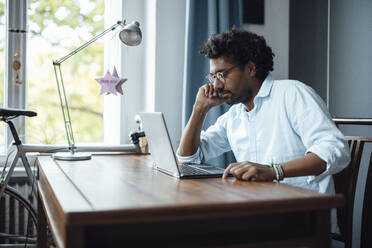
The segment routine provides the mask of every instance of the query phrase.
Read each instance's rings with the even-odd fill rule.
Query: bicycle
[[[22,223],[27,223],[27,227],[10,228],[10,224],[2,229],[0,221],[0,247],[37,247],[37,208],[36,204],[33,205],[32,199],[37,200],[37,181],[26,156],[27,152],[52,153],[59,151],[65,152],[71,149],[66,145],[37,145],[23,144],[20,139],[14,126],[11,120],[20,116],[33,117],[37,115],[37,112],[18,109],[4,108],[0,108],[0,121],[4,121],[9,126],[14,140],[13,145],[15,145],[17,151],[8,170],[6,172],[8,157],[5,163],[3,170],[0,176],[0,209],[2,202],[10,201],[17,202],[19,211],[18,216],[23,219]],[[147,153],[142,151],[139,143],[141,137],[145,137],[145,134],[140,127],[139,131],[131,132],[130,137],[132,144],[128,144],[116,146],[75,146],[76,152],[82,151],[85,152],[120,152],[140,154],[141,153]],[[28,180],[31,185],[31,191],[28,199],[13,188],[8,185],[11,176],[20,158],[27,174]],[[0,220],[11,222],[11,219],[18,218],[14,214],[5,218],[6,213],[0,212]],[[53,244],[52,238],[49,237],[50,244]],[[141,126],[139,120],[135,121]]]
[[[34,111],[30,111],[15,109],[0,109],[0,120],[5,122],[10,128],[14,141],[13,145],[15,145],[17,149],[12,162],[7,172],[7,158],[0,177],[0,201],[3,205],[10,204],[18,205],[18,213],[8,212],[9,206],[3,208],[5,211],[0,213],[0,220],[3,222],[0,231],[0,247],[36,247],[37,241],[37,216],[35,208],[32,204],[32,199],[37,199],[37,187],[36,180],[26,156],[23,145],[11,120],[20,116],[34,117],[38,114]],[[11,176],[20,158],[27,174],[28,180],[31,185],[31,190],[29,200],[24,197],[15,189],[8,185]],[[17,223],[18,218],[18,226],[9,225],[10,222]],[[26,227],[22,224],[27,222]],[[23,223],[20,220],[24,219]]]

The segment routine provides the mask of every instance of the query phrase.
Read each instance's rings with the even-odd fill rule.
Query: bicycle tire
[[[6,186],[4,193],[1,197],[0,202],[1,206],[0,219],[0,247],[36,247],[37,243],[37,215],[35,210],[28,200],[27,200],[19,193],[13,188],[9,186]],[[11,213],[10,206],[17,206],[17,213]],[[27,246],[25,246],[26,240],[27,242]],[[7,207],[9,209],[5,211]]]

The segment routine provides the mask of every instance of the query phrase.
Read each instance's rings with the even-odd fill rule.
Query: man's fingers
[[[222,178],[226,178],[230,172],[234,177],[235,177],[240,180],[251,181],[272,181],[272,171],[271,173],[272,168],[266,165],[264,165],[253,163],[246,161],[248,162],[243,162],[233,163],[228,166],[225,170]]]
[[[229,176],[230,170],[238,163],[233,163],[229,165],[225,170],[223,174],[222,178],[227,178],[228,174]]]
[[[207,96],[208,98],[208,84],[203,85],[201,88],[202,92],[206,98]]]
[[[242,164],[242,165],[234,167],[233,174],[236,177],[240,179],[242,179],[242,175],[246,172],[252,169],[255,169],[253,168],[252,168],[250,164]]]
[[[205,96],[209,98],[219,98],[223,99],[223,98],[219,96],[218,90],[219,89],[215,88],[215,85],[211,83],[208,83],[206,84],[201,87],[203,90]]]
[[[204,85],[202,89],[204,93],[204,97],[205,95],[207,98],[208,94],[207,87],[205,86]]]
[[[256,181],[257,177],[255,174],[257,174],[253,171],[255,170],[248,170],[244,172],[241,177],[242,180],[252,181]]]
[[[209,98],[212,98],[213,94],[213,92],[214,88],[212,84],[211,83],[207,86],[209,86]]]
[[[224,171],[222,178],[227,178],[227,177],[230,172],[230,171],[232,164],[230,164]]]
[[[210,83],[208,84],[207,85],[208,91],[206,96],[210,98],[215,98],[219,96],[218,94],[218,90],[215,88],[214,84]]]

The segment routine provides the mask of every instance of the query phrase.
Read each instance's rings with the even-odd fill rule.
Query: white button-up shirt
[[[350,157],[347,141],[344,136],[337,128],[333,122],[324,101],[318,96],[312,88],[298,81],[292,80],[275,80],[269,75],[264,81],[258,93],[254,99],[254,108],[248,112],[243,104],[235,104],[226,113],[219,117],[216,123],[201,133],[200,146],[195,154],[185,157],[180,156],[177,151],[177,156],[180,162],[189,162],[202,163],[225,152],[232,150],[238,162],[248,161],[261,164],[282,163],[303,157],[307,152],[312,152],[326,162],[326,169],[321,175],[286,178],[281,182],[325,193],[334,194],[334,188],[332,175],[342,170],[349,163]]]

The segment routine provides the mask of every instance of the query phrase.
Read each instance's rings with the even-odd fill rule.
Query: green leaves
[[[98,33],[103,31],[104,25],[103,21],[96,21],[94,19],[103,20],[104,6],[104,0],[86,1],[81,2],[88,2],[82,6],[79,5],[79,1],[75,0],[66,1],[46,0],[41,1],[39,0],[29,0],[29,22],[33,24],[34,28],[30,31],[35,35],[40,35],[47,25],[54,23],[58,26],[67,25],[73,28],[86,26],[94,37]]]

